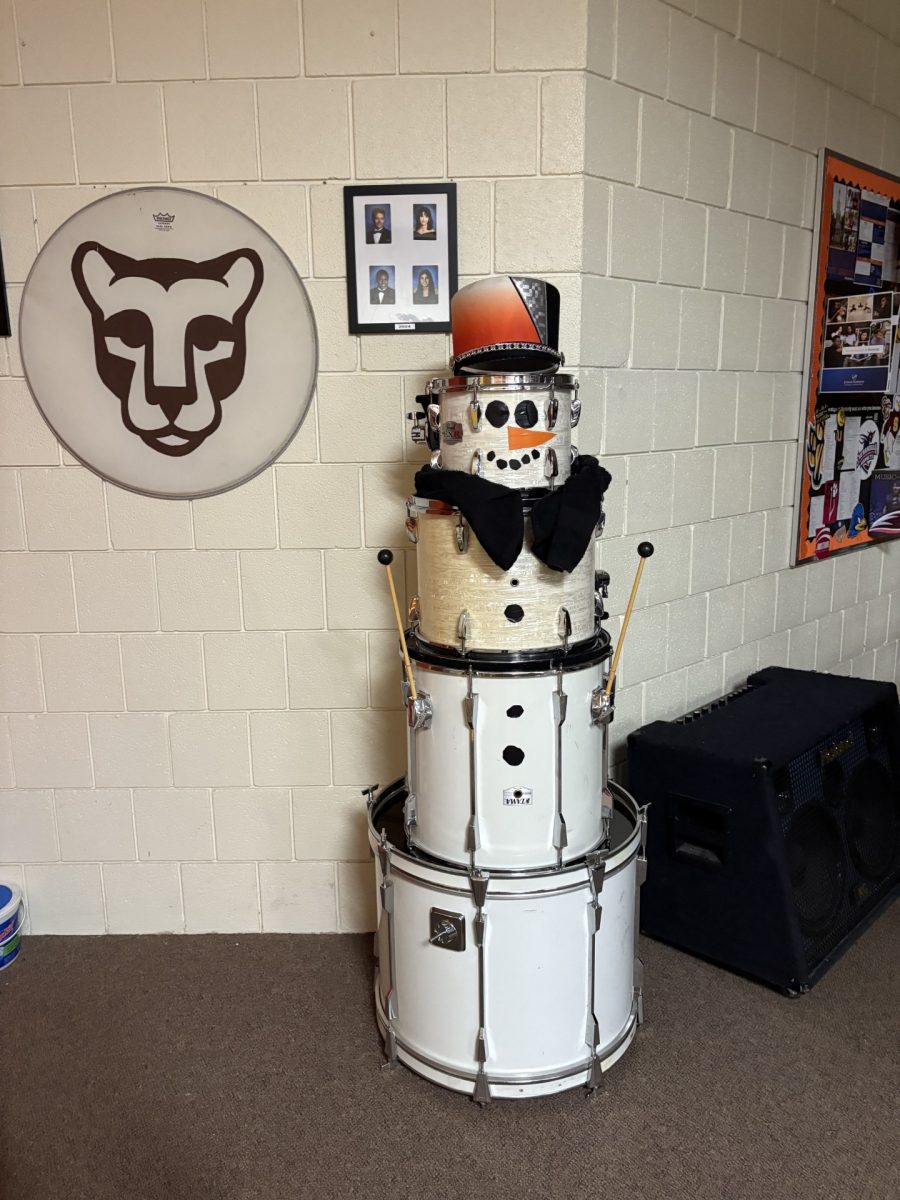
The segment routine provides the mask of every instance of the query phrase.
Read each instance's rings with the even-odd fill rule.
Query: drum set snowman
[[[645,872],[645,811],[608,776],[608,725],[613,716],[615,671],[650,543],[640,545],[638,566],[615,657],[603,623],[608,577],[594,569],[594,539],[603,531],[602,494],[610,479],[594,459],[580,456],[571,441],[582,408],[575,379],[559,373],[557,290],[542,280],[498,276],[462,288],[452,300],[453,377],[432,380],[412,421],[412,440],[429,444],[433,458],[416,476],[416,493],[407,503],[406,531],[417,547],[418,591],[403,622],[393,583],[390,550],[380,551],[398,625],[408,734],[407,776],[382,789],[367,788],[369,837],[376,861],[377,909],[375,1007],[389,1067],[401,1061],[419,1075],[477,1100],[539,1096],[583,1085],[592,1093],[630,1045],[642,1020],[642,966],[637,954],[639,891]]]

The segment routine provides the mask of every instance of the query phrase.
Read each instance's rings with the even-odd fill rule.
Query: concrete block
[[[217,856],[218,860],[289,860],[292,856],[290,793],[287,788],[255,789],[213,789],[213,803]]]
[[[425,179],[444,176],[444,108],[443,85],[439,79],[389,78],[356,80],[352,86],[356,178],[361,179],[383,179],[386,173],[395,178]]]
[[[269,712],[251,713],[250,720],[254,786],[292,786],[330,784],[332,780],[330,746],[327,711],[309,711],[283,713]]]
[[[266,80],[257,85],[261,166],[264,179],[314,179],[320,182],[330,178],[348,178],[350,173],[348,90],[345,80]]]
[[[161,91],[155,84],[99,84],[72,89],[72,114],[79,178],[80,182],[165,182],[168,176],[164,141]],[[128,136],[122,137],[123,128],[128,130]]]
[[[333,932],[338,928],[336,904],[335,867],[332,862],[264,863],[259,864],[259,875],[262,923],[263,931],[271,933],[308,933]]]
[[[40,641],[41,664],[47,707],[49,711],[121,711],[124,707],[122,676],[118,639],[112,636],[77,634],[73,635],[44,635]]]
[[[111,77],[111,63],[107,5],[103,0],[84,0],[76,6],[58,6],[50,0],[31,0],[16,6],[17,27],[24,84],[81,83],[96,80],[108,81]]]
[[[286,707],[285,654],[283,635],[277,632],[213,633],[204,635],[203,643],[209,707],[216,710],[277,709]]]
[[[302,0],[304,58],[307,75],[341,75],[348,76],[393,73],[396,69],[395,40],[396,35],[395,10],[392,0],[343,0],[339,10],[328,0]]]
[[[112,27],[117,80],[137,80],[200,79],[206,77],[202,0],[158,0],[150,7],[135,5],[129,0],[111,0]]]
[[[100,714],[94,713],[89,716],[90,735],[95,787],[164,787],[172,783],[168,734],[165,715],[156,713]]]
[[[260,925],[257,867],[255,863],[185,863],[181,869],[185,923],[187,933],[258,932]]]
[[[205,7],[210,76],[214,78],[258,78],[278,76],[296,76],[300,70],[300,18],[298,5],[292,0],[257,0],[250,8],[240,0],[206,0]]]
[[[256,126],[253,87],[249,82],[229,81],[171,82],[163,86],[170,174],[173,182],[210,179],[246,181],[258,178]],[[228,138],[210,138],[210,129],[223,128],[228,130]]]
[[[64,861],[105,861],[133,860],[136,856],[135,837],[130,790],[123,789],[56,789],[55,806],[60,849],[60,858]]]
[[[199,551],[161,551],[156,556],[157,581],[159,590],[161,627],[165,630],[182,631],[206,631],[212,629],[239,629],[241,624],[241,615],[238,582],[237,556],[231,551],[206,550]]]
[[[240,580],[244,626],[248,629],[291,629],[320,628],[324,622],[321,552],[314,550],[282,550],[275,551],[247,551],[240,554]]]
[[[96,475],[82,468],[30,467],[20,472],[26,526],[29,548],[33,550],[105,549],[109,544],[102,482]]]

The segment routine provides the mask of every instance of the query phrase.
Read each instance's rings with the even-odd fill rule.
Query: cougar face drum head
[[[452,353],[451,364],[454,371],[466,374],[552,372],[565,361],[557,346],[559,327],[559,292],[554,286],[542,280],[526,277],[499,276],[475,282],[459,290],[451,301]]]
[[[115,193],[85,207],[63,224],[46,243],[29,274],[21,304],[20,339],[26,377],[40,412],[64,446],[85,465],[108,480],[136,492],[163,497],[188,498],[214,494],[246,482],[276,458],[294,437],[311,402],[317,369],[317,334],[305,287],[285,254],[267,233],[241,212],[211,197],[178,188],[147,188]]]

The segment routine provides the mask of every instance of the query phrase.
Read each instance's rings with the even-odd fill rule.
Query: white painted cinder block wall
[[[425,7],[408,0],[0,0],[0,226],[14,312],[34,254],[66,217],[110,188],[166,182],[210,191],[256,218],[280,241],[307,282],[319,329],[321,366],[315,409],[277,465],[237,492],[189,504],[143,499],[103,483],[60,451],[29,398],[15,341],[0,344],[0,486],[2,493],[0,876],[25,884],[32,932],[364,931],[372,925],[372,883],[359,787],[401,773],[404,763],[395,643],[374,549],[392,544],[408,592],[415,588],[415,565],[403,532],[403,500],[420,454],[408,445],[403,413],[426,379],[447,369],[444,336],[351,338],[346,334],[341,183],[455,178],[459,182],[460,282],[497,272],[532,272],[554,280],[563,294],[562,346],[583,383],[582,451],[601,451],[614,476],[600,561],[613,574],[613,627],[625,603],[639,540],[649,534],[657,545],[625,655],[613,738],[617,758],[630,728],[710,699],[768,662],[896,679],[900,618],[900,547],[878,548],[793,571],[788,566],[816,149],[824,144],[900,174],[900,6],[893,0],[638,0],[439,0]]]

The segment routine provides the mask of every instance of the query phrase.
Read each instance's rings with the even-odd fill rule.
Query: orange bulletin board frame
[[[857,444],[839,447],[840,461],[835,464],[832,443],[839,428],[842,436],[846,420],[862,448],[872,436],[873,420],[878,429],[876,463],[886,458],[881,442],[882,423],[888,419],[884,405],[889,402],[899,408],[896,360],[900,354],[897,324],[890,325],[890,365],[886,385],[853,392],[859,372],[845,371],[847,392],[824,391],[823,352],[836,344],[826,337],[826,313],[830,319],[840,308],[827,308],[829,300],[841,294],[841,284],[834,279],[834,260],[829,274],[829,253],[834,250],[832,213],[836,184],[885,197],[900,207],[900,179],[830,150],[820,151],[816,214],[807,321],[802,413],[798,451],[797,486],[792,539],[795,566],[883,541],[882,536],[873,536],[868,529],[868,498],[873,485],[863,478],[860,499],[863,511],[843,520],[825,520],[836,515],[836,490],[828,493],[828,480],[822,480],[820,468],[823,457],[834,466],[834,473],[841,479],[840,465],[855,464]],[[858,278],[843,285],[853,300],[868,293],[893,291],[893,314],[900,302],[900,279],[889,279],[883,283],[865,284]],[[860,454],[862,473],[870,467],[872,448]],[[844,363],[867,362],[872,359],[844,358]],[[869,372],[869,379],[880,380],[879,372]],[[857,209],[857,225],[861,234],[861,211]],[[894,223],[893,237],[900,225],[888,220],[888,228]]]

